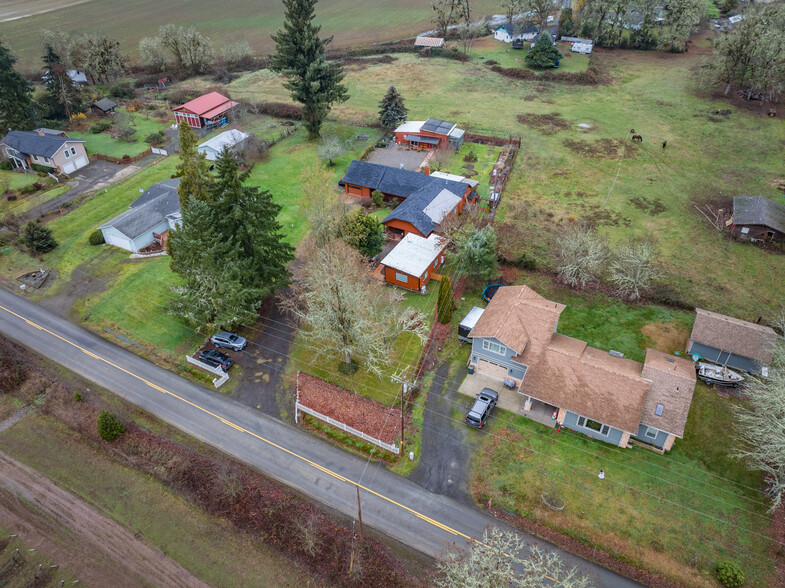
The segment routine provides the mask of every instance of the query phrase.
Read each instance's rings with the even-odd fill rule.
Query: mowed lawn
[[[151,146],[143,140],[149,135],[165,129],[170,125],[171,121],[162,122],[154,116],[155,111],[142,110],[137,112],[128,112],[131,126],[135,131],[128,142],[115,139],[106,131],[99,133],[69,131],[68,135],[73,138],[84,140],[89,155],[97,153],[107,156],[121,158],[126,155],[133,157],[147,150]],[[112,121],[112,117],[97,120],[105,120]],[[118,111],[124,110],[118,107]]]
[[[482,505],[491,500],[494,507],[506,510],[553,528],[589,546],[599,547],[683,586],[717,586],[713,571],[718,561],[730,559],[742,566],[749,586],[764,587],[772,585],[774,566],[770,550],[768,502],[761,490],[761,474],[748,471],[742,462],[728,457],[728,431],[733,430],[731,406],[739,401],[721,396],[701,383],[697,385],[685,434],[670,453],[663,456],[642,448],[620,449],[565,429],[560,432],[502,410],[492,419],[475,465],[472,489],[475,497]],[[560,512],[548,509],[541,498],[543,494],[563,500],[565,507]],[[605,480],[598,479],[599,469],[605,470]]]

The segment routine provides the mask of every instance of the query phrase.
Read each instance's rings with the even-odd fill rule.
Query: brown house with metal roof
[[[588,346],[585,342],[557,333],[559,316],[566,306],[547,300],[526,286],[506,286],[498,290],[469,335],[472,341],[470,364],[473,372],[515,386],[521,398],[521,413],[554,414],[556,422],[563,426],[615,445],[627,447],[633,439],[666,451],[671,449],[675,439],[683,435],[696,380],[691,362],[648,348],[644,364]]]
[[[696,317],[686,352],[717,364],[723,365],[746,372],[757,374],[771,362],[773,349],[777,339],[777,333],[769,327],[702,309],[696,307]]]
[[[733,198],[733,215],[731,219],[731,233],[734,238],[754,241],[785,241],[785,206],[762,196],[739,196]]]

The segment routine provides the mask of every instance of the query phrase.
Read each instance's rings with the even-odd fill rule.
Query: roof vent
[[[620,358],[624,358],[624,354],[618,351],[612,350],[608,351],[609,355]]]

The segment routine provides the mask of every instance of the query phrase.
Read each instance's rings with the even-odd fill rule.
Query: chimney
[[[422,172],[426,175],[430,175],[431,171],[431,170],[429,165],[425,165],[423,168]]]
[[[43,129],[37,129],[37,133],[42,136],[46,134],[45,133]]]

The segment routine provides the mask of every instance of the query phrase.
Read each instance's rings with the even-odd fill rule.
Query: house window
[[[37,155],[33,155],[32,159],[37,162],[38,161],[38,157]]]
[[[656,439],[657,436],[659,431],[656,429],[652,427],[647,427],[645,434],[646,437],[652,439]]]
[[[6,149],[7,155],[12,156],[18,155],[18,151],[12,148],[8,147]]]
[[[46,163],[50,163],[50,161],[48,157],[43,157],[44,162]]]
[[[655,415],[658,416],[662,416],[663,410],[664,408],[663,404],[659,404],[659,402],[656,406],[655,411]],[[677,387],[677,391],[678,393],[678,389]]]
[[[774,237],[774,231],[767,231],[767,237],[772,238]]]
[[[423,281],[428,279],[428,272],[425,272],[425,273],[422,278]]]
[[[70,151],[72,155],[76,155],[76,151],[75,147],[71,147]]]
[[[396,281],[407,283],[408,283],[408,276],[405,274],[400,273],[396,272],[395,277]]]
[[[434,261],[433,266],[435,268],[437,267],[439,262],[438,258]]]
[[[66,159],[70,158],[70,154],[68,150],[65,150],[64,153]]]
[[[483,349],[499,355],[506,355],[507,348],[504,346],[494,342],[487,340],[483,340]]]
[[[601,435],[606,436],[609,434],[610,427],[609,426],[587,418],[582,416],[578,418],[578,426],[593,430],[597,432]]]
[[[742,227],[740,232],[742,233],[740,234],[748,234],[749,232],[749,227]]]

